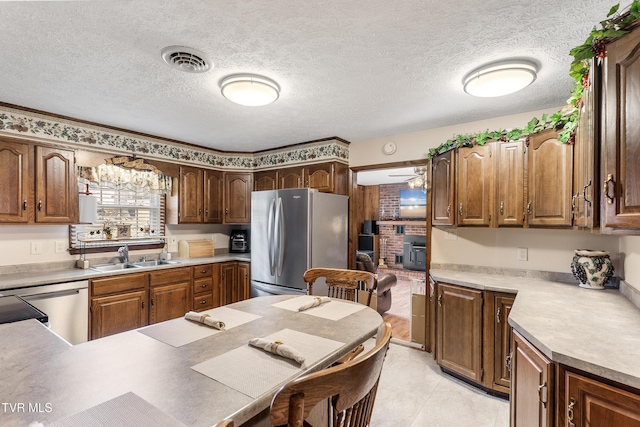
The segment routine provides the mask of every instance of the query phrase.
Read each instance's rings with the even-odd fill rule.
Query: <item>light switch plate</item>
[[[38,255],[42,254],[42,242],[31,242],[30,247],[30,253],[33,255]]]

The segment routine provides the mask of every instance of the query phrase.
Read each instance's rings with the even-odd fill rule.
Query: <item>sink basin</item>
[[[133,265],[137,267],[149,267],[165,265],[174,264],[179,264],[179,262],[178,261],[158,260],[151,260],[147,261],[142,261],[130,263]]]
[[[139,268],[140,266],[132,264],[133,263],[118,263],[114,264],[110,264],[98,265],[90,267],[92,269],[96,271],[104,272],[107,271],[116,271],[133,268]]]

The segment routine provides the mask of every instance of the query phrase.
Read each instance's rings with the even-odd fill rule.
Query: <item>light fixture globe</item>
[[[523,89],[535,81],[537,74],[537,67],[532,63],[524,61],[511,61],[489,64],[474,70],[465,77],[463,83],[465,92],[473,96],[482,97],[496,97],[511,94]]]
[[[270,104],[277,100],[279,96],[280,88],[276,82],[266,77],[252,74],[237,74],[228,76],[222,79],[220,83],[221,91],[224,97],[237,104],[247,106],[262,106]]]

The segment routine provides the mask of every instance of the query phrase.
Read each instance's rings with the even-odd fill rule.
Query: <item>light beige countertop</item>
[[[3,427],[26,426],[33,422],[47,424],[73,414],[84,411],[129,392],[133,393],[167,414],[188,426],[211,426],[230,416],[239,425],[256,416],[268,416],[268,409],[273,396],[282,384],[274,384],[265,392],[254,398],[198,372],[191,367],[247,345],[250,338],[267,336],[287,328],[345,344],[320,359],[303,366],[295,376],[325,368],[356,346],[375,334],[382,321],[381,316],[373,309],[366,307],[337,321],[275,307],[273,304],[299,296],[288,295],[253,298],[223,307],[260,316],[254,320],[179,347],[173,347],[135,330],[113,335],[70,347],[35,319],[0,325],[0,358],[2,365],[2,377],[0,381],[0,395],[5,403],[39,404],[52,410],[43,412],[11,411],[0,412],[0,423]]]
[[[117,271],[101,272],[92,269],[64,268],[51,268],[47,264],[40,268],[35,267],[30,271],[21,271],[11,272],[11,267],[3,267],[4,274],[0,274],[0,294],[7,290],[35,286],[85,280],[93,278],[109,276],[161,269],[166,268],[172,268],[230,261],[250,261],[250,253],[230,253],[211,257],[193,258],[172,258],[172,261],[176,261],[179,263],[173,264],[149,267],[144,267],[133,269],[126,269]],[[25,266],[20,266],[20,270],[24,270]]]
[[[488,291],[518,293],[509,316],[509,324],[549,358],[553,361],[640,389],[640,310],[617,289],[594,290],[581,288],[575,283],[571,284],[535,278],[448,270],[433,269],[429,271],[434,280]]]

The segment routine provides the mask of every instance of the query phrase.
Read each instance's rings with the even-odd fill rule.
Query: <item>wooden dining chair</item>
[[[270,419],[274,426],[300,427],[310,425],[304,422],[311,411],[317,404],[326,399],[330,399],[333,411],[333,427],[365,427],[369,425],[380,376],[391,337],[391,323],[385,322],[379,330],[376,345],[368,352],[349,362],[331,367],[318,372],[312,373],[291,381],[280,389],[273,398],[270,409]]]
[[[328,297],[356,301],[357,292],[360,287],[360,283],[364,283],[367,296],[366,306],[370,306],[373,292],[376,288],[377,280],[375,275],[366,271],[330,268],[311,268],[304,273],[304,279],[308,286],[309,294],[313,296],[313,285],[318,278],[325,278],[326,284],[328,288]]]
[[[232,419],[228,419],[219,422],[212,427],[234,427],[234,423]]]

